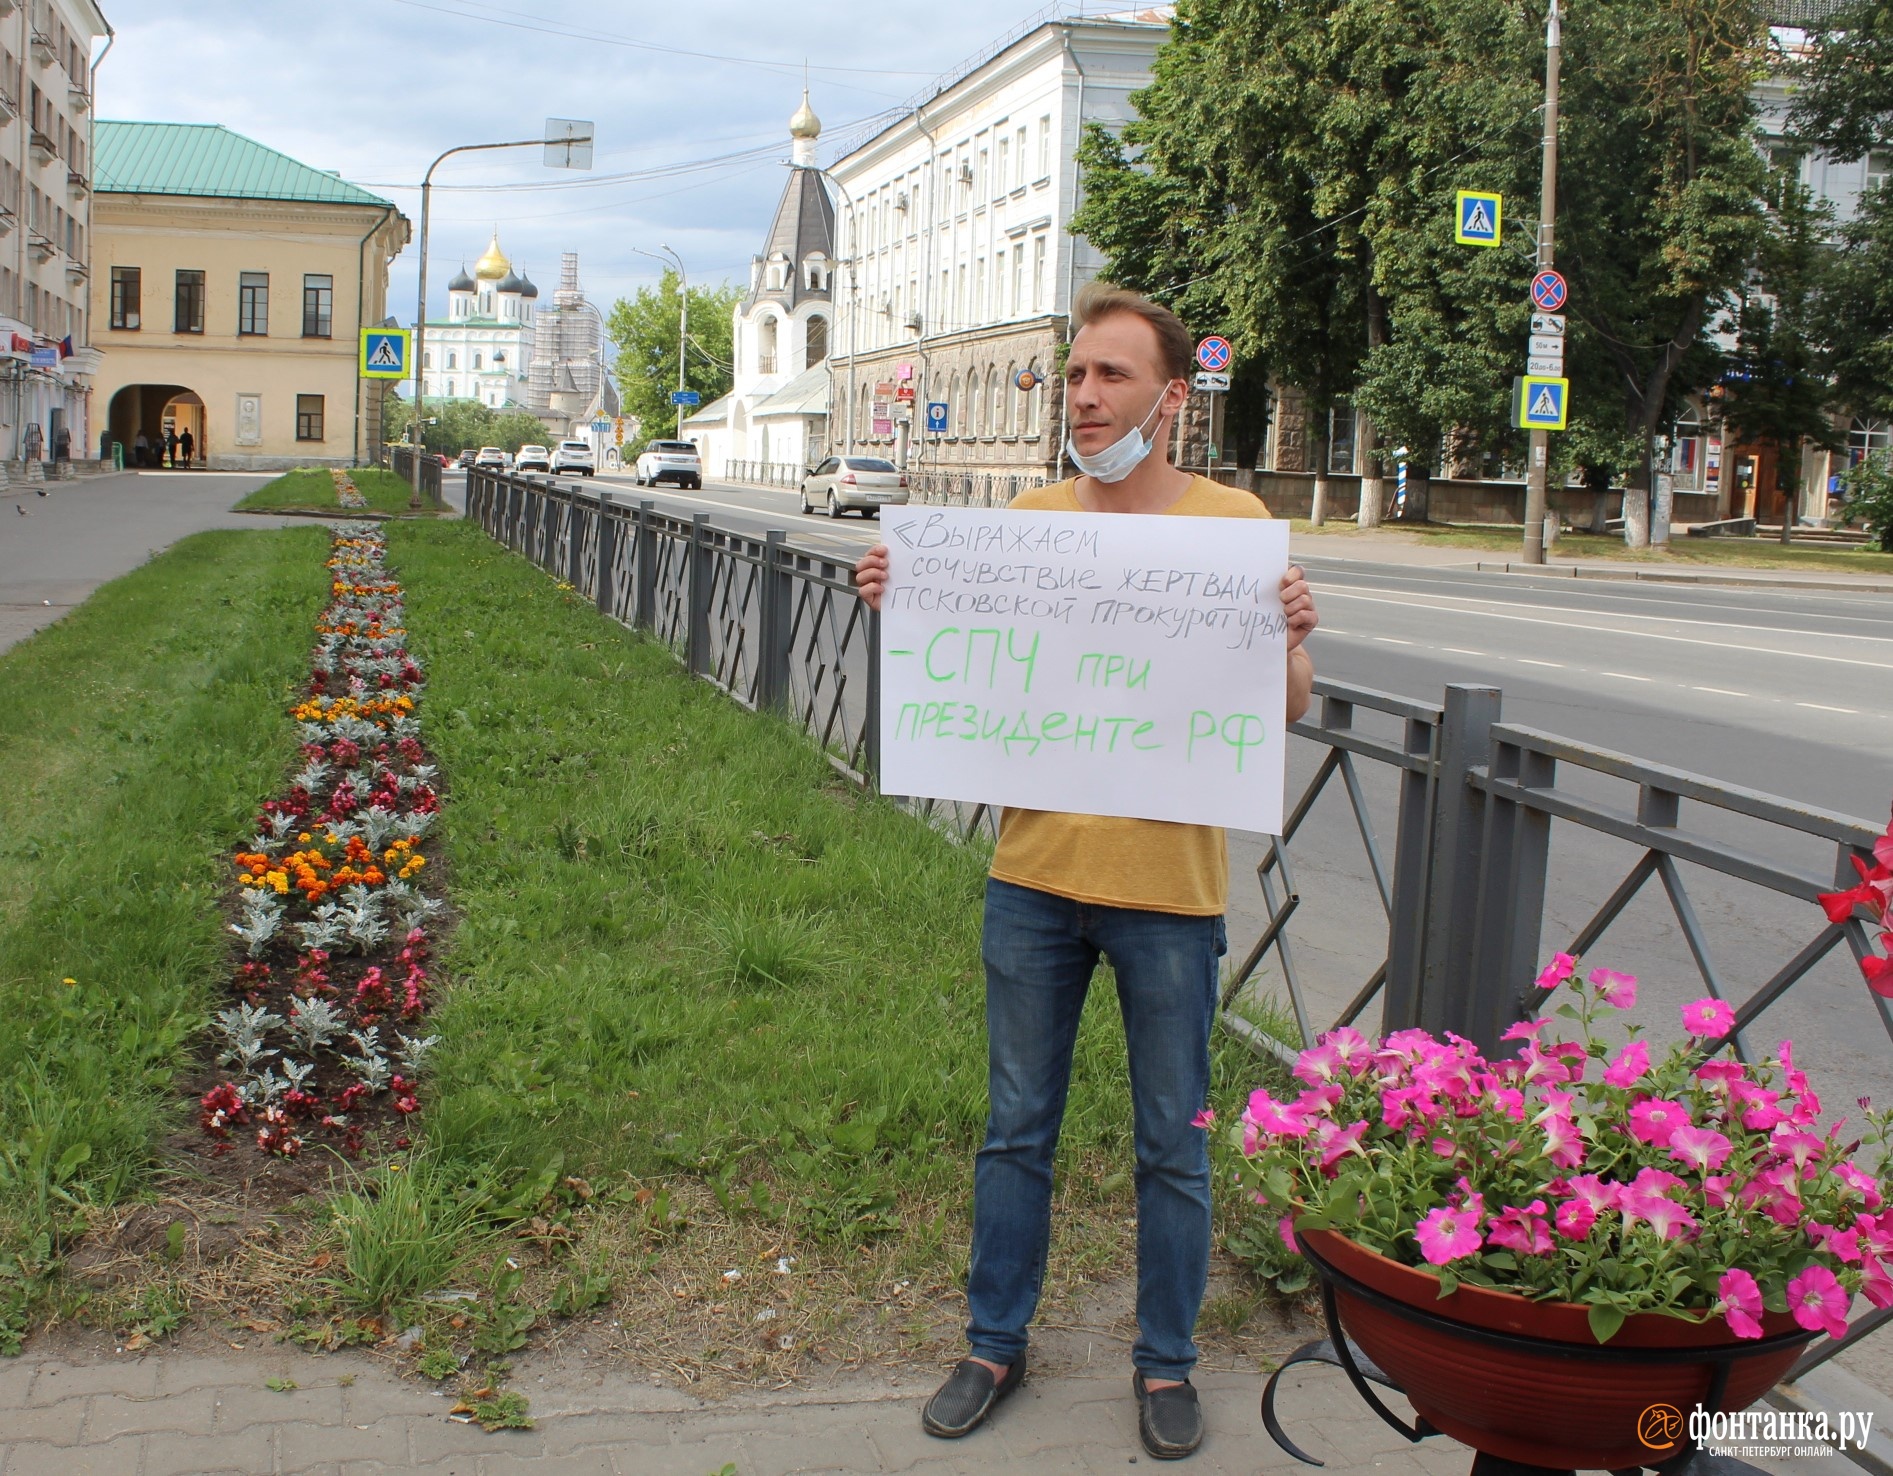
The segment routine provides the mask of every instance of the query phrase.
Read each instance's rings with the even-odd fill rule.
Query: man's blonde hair
[[[1190,332],[1174,312],[1133,290],[1100,280],[1091,280],[1080,288],[1072,304],[1071,318],[1074,338],[1078,330],[1113,314],[1132,314],[1148,322],[1156,333],[1159,346],[1159,367],[1166,379],[1189,379],[1194,355],[1194,345]]]

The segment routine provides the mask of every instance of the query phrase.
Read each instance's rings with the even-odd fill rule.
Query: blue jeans
[[[1066,1105],[1075,1039],[1088,988],[1101,953],[1113,966],[1127,1043],[1133,1103],[1138,1217],[1138,1336],[1132,1362],[1150,1378],[1185,1379],[1197,1360],[1193,1332],[1206,1284],[1212,1233],[1207,1134],[1191,1122],[1207,1102],[1210,1034],[1218,998],[1219,957],[1227,950],[1223,919],[1092,905],[990,878],[986,892],[982,952],[986,972],[990,1111],[985,1143],[976,1157],[967,1339],[974,1356],[1009,1366],[1027,1347],[1026,1329],[1039,1301],[1049,1246],[1054,1155]]]

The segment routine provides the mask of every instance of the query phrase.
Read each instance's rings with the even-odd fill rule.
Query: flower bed
[[[318,623],[308,686],[289,714],[298,724],[304,763],[281,796],[263,804],[255,838],[235,854],[233,1003],[216,1016],[217,1064],[226,1073],[200,1099],[202,1129],[223,1152],[245,1137],[264,1153],[293,1157],[315,1136],[358,1155],[375,1132],[388,1130],[396,1147],[407,1147],[406,1120],[418,1111],[417,1082],[434,1039],[421,1029],[431,990],[432,926],[445,905],[427,893],[425,842],[439,809],[435,768],[421,742],[417,703],[425,676],[406,650],[402,588],[387,572],[384,534],[373,523],[347,523],[332,535],[331,601]],[[336,472],[338,496],[353,484]]]

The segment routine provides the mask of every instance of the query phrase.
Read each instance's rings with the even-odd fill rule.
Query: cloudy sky
[[[444,313],[446,281],[462,262],[477,259],[497,225],[504,249],[545,290],[557,285],[561,252],[579,252],[582,284],[601,308],[657,278],[659,265],[631,249],[675,248],[695,281],[744,280],[784,184],[788,118],[798,104],[806,65],[813,106],[824,123],[821,162],[829,163],[850,125],[899,105],[945,72],[1041,15],[1040,0],[961,0],[929,6],[709,0],[659,4],[564,0],[101,0],[118,37],[98,76],[100,118],[221,123],[315,167],[334,170],[394,201],[418,224],[418,180],[435,154],[459,144],[537,137],[547,115],[595,120],[598,146],[590,175],[547,169],[531,149],[450,159],[435,175],[429,244],[430,309]],[[416,246],[394,264],[390,293],[404,323],[414,315]]]

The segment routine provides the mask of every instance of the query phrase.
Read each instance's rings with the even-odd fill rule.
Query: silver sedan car
[[[830,518],[839,518],[844,510],[857,510],[865,517],[873,517],[880,505],[905,505],[909,499],[907,479],[894,464],[882,458],[866,456],[830,456],[803,476],[800,491],[801,513],[808,514],[819,505]]]

